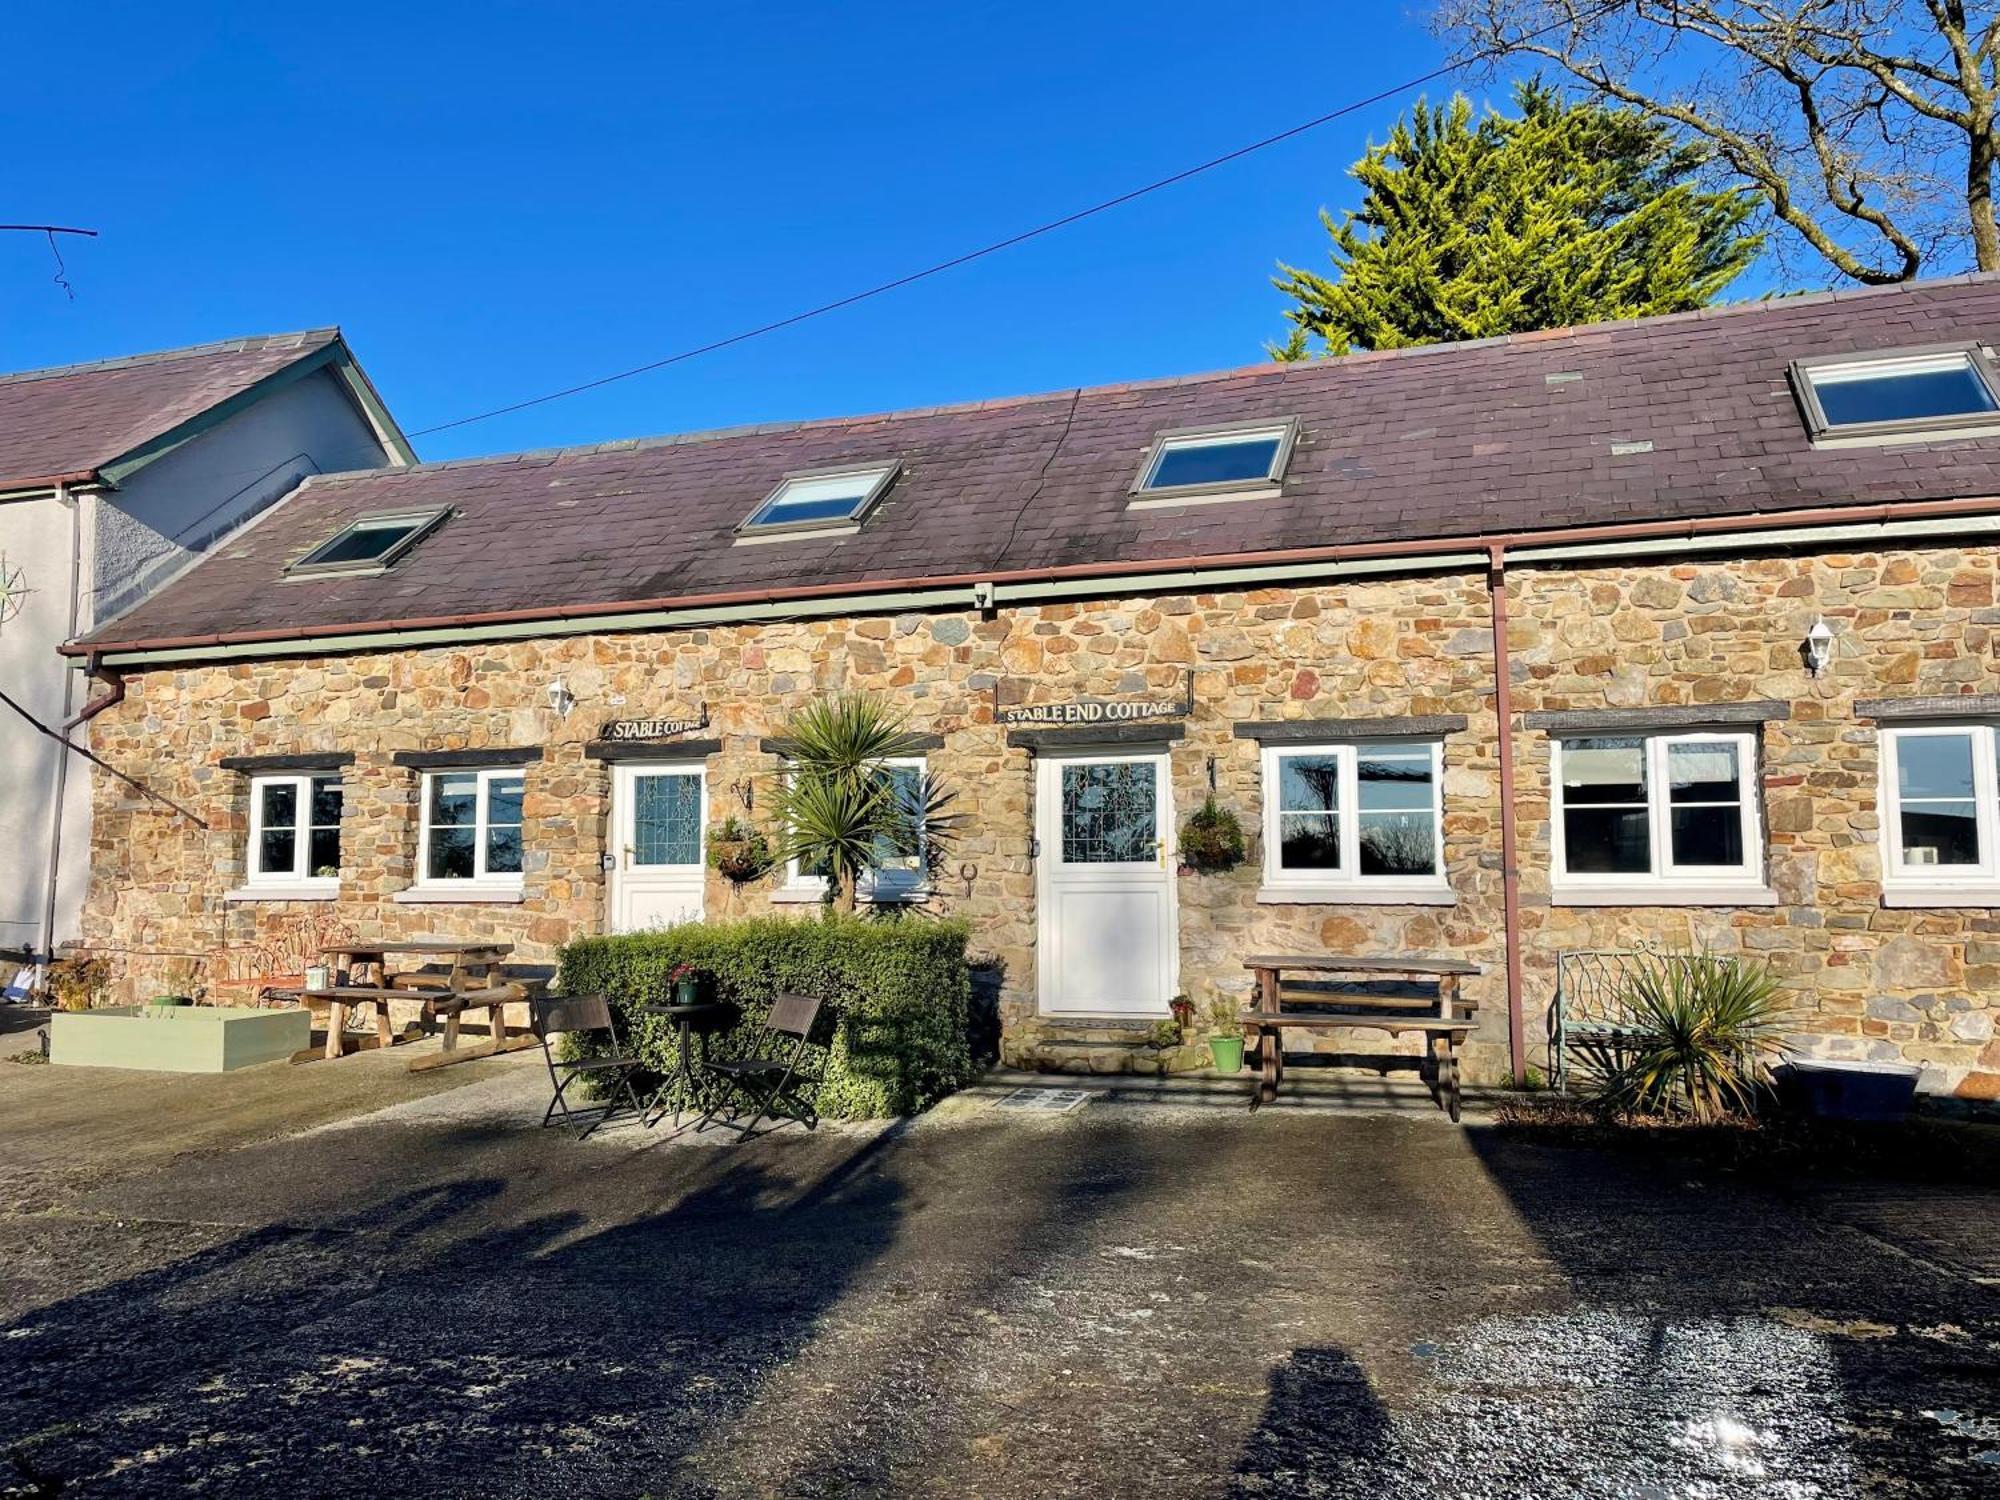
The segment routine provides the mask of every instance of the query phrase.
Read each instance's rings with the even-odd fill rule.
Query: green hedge
[[[874,919],[828,915],[801,919],[774,917],[578,939],[561,949],[556,987],[565,994],[610,994],[628,1041],[653,1070],[663,1073],[673,1064],[677,1039],[671,1022],[637,1014],[632,1007],[671,1001],[669,974],[685,962],[701,976],[702,997],[739,1004],[744,1018],[734,1032],[709,1039],[711,1056],[741,1055],[758,1037],[771,1000],[780,991],[814,995],[828,1003],[815,1039],[826,1046],[826,1077],[816,1103],[821,1115],[834,1118],[883,1117],[917,1112],[964,1085],[973,1074],[968,1039],[969,984],[966,925],[914,916]]]

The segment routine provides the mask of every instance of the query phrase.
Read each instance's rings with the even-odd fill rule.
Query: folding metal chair
[[[800,994],[779,994],[774,999],[754,1055],[706,1062],[705,1073],[721,1084],[696,1129],[715,1123],[739,1130],[746,1141],[766,1118],[774,1116],[794,1120],[813,1130],[819,1121],[812,1100],[823,1078],[824,1064],[810,1074],[800,1067],[823,1002]],[[747,1126],[740,1124],[740,1097],[755,1103],[757,1111]],[[725,1104],[729,1110],[728,1120],[715,1119]]]
[[[564,1124],[590,1119],[578,1139],[582,1140],[613,1116],[623,1104],[643,1117],[644,1107],[632,1082],[642,1060],[623,1052],[608,998],[602,994],[579,996],[542,996],[529,998],[530,1026],[544,1052],[554,1093],[541,1123],[544,1128],[560,1117]],[[566,1060],[558,1057],[550,1041],[553,1035],[602,1033],[610,1040],[611,1055]],[[566,1090],[581,1078],[595,1079],[603,1092],[601,1104],[575,1107],[566,1099]]]

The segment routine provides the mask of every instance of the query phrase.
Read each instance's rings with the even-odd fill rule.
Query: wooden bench
[[[427,1071],[455,1063],[536,1046],[536,1039],[528,1032],[509,1037],[503,1007],[528,1000],[530,987],[520,982],[489,983],[478,989],[454,991],[432,987],[344,985],[300,991],[304,1004],[325,1003],[330,1011],[324,1055],[330,1059],[340,1057],[347,1048],[345,1030],[348,1011],[360,1005],[374,1005],[377,1036],[355,1041],[356,1051],[372,1046],[385,1048],[421,1034],[421,1028],[442,1017],[444,1024],[442,1047],[436,1055],[417,1059],[408,1064],[411,1072]],[[459,1046],[460,1019],[466,1010],[485,1010],[489,1017],[489,1040],[470,1046]],[[388,1009],[389,1001],[407,1001],[420,1007],[420,1022],[401,1038],[393,1036]]]
[[[1433,1089],[1454,1123],[1461,1118],[1461,1096],[1457,1049],[1478,1025],[1471,1015],[1477,1004],[1462,998],[1459,981],[1482,971],[1478,965],[1460,960],[1417,955],[1388,958],[1364,958],[1336,955],[1254,955],[1244,962],[1256,980],[1256,1003],[1239,1014],[1248,1049],[1259,1062],[1259,1075],[1251,1107],[1274,1100],[1283,1075],[1282,1032],[1287,1029],[1313,1031],[1360,1028],[1385,1031],[1393,1037],[1412,1031],[1425,1037],[1425,1064]],[[1429,987],[1429,993],[1395,994],[1352,991],[1334,981],[1380,981],[1404,979]],[[1314,980],[1286,986],[1285,974],[1313,974]],[[1312,1005],[1310,1010],[1283,1009],[1285,999]]]

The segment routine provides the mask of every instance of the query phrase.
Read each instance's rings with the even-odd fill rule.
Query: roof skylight
[[[855,527],[899,471],[896,463],[872,464],[788,475],[739,527],[741,533],[761,535],[848,529]]]
[[[1234,498],[1274,486],[1282,479],[1296,436],[1296,419],[1162,433],[1147,454],[1133,491],[1137,501],[1167,498]]]
[[[1815,439],[1946,432],[1959,428],[2000,426],[2000,390],[1985,359],[1976,349],[1963,347],[1853,358],[1801,361],[1793,366],[1793,380]]]
[[[385,570],[439,524],[449,512],[448,507],[368,515],[358,518],[286,569],[288,574],[364,573]]]

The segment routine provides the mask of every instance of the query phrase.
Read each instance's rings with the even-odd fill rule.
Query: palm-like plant
[[[1619,1114],[1676,1114],[1709,1124],[1732,1112],[1750,1112],[1770,1059],[1782,1051],[1781,1032],[1789,1010],[1789,1001],[1771,967],[1704,952],[1667,955],[1638,964],[1627,974],[1621,999],[1635,1033],[1597,1056],[1596,1103]]]
[[[934,868],[955,833],[959,818],[948,809],[953,797],[926,774],[913,791],[892,773],[889,761],[915,753],[917,745],[902,716],[879,699],[867,694],[842,694],[814,702],[794,714],[786,729],[788,767],[778,780],[772,801],[776,826],[774,860],[796,861],[800,869],[825,876],[834,906],[852,912],[861,875],[889,860],[921,858]]]

